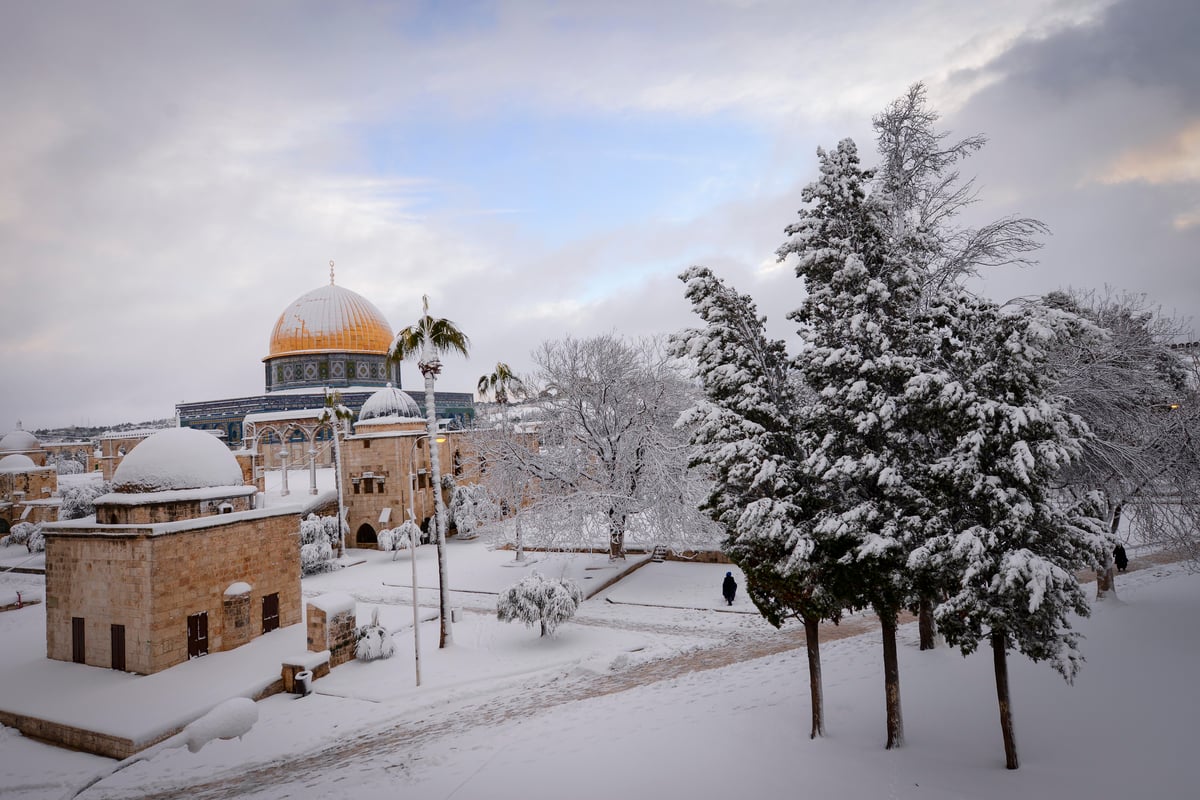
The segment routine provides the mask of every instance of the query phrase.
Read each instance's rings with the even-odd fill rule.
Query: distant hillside
[[[92,439],[104,433],[151,428],[175,427],[175,419],[171,417],[161,419],[132,423],[123,423],[106,426],[74,426],[58,428],[45,428],[32,431],[39,440],[48,441],[56,440],[65,441],[79,441]]]

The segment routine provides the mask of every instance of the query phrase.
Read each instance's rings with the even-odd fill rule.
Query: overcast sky
[[[542,340],[614,331],[634,337],[693,325],[677,276],[689,264],[705,264],[758,301],[776,335],[792,336],[784,315],[801,302],[801,281],[772,257],[816,169],[815,149],[855,137],[867,163],[874,162],[870,118],[915,81],[924,81],[946,128],[958,136],[985,132],[989,145],[963,167],[980,182],[979,220],[1016,213],[1041,218],[1052,230],[1034,268],[993,270],[978,287],[998,300],[1069,286],[1142,292],[1172,314],[1200,318],[1200,7],[1194,0],[1071,0],[819,2],[748,0],[541,2],[43,2],[0,2],[0,431],[169,417],[177,402],[261,394],[269,336],[280,313],[298,296],[328,281],[328,260],[336,260],[338,283],[371,299],[397,329],[417,319],[425,293],[435,315],[453,319],[474,341],[471,359],[448,358],[439,388],[466,392],[501,359],[522,372]],[[419,384],[415,367],[404,367],[405,389]]]

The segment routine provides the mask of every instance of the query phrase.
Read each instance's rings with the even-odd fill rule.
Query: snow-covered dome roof
[[[327,352],[365,353],[382,355],[386,354],[393,340],[393,333],[385,317],[369,300],[354,292],[331,283],[304,294],[285,309],[278,319],[271,336],[268,358],[300,353]]]
[[[410,395],[389,383],[385,388],[379,390],[370,396],[361,407],[358,417],[360,422],[371,419],[386,417],[420,418],[422,414],[417,403]]]
[[[41,445],[39,440],[32,434],[23,430],[15,430],[5,435],[0,441],[0,453],[10,453],[27,451],[40,449]]]
[[[243,485],[243,475],[237,460],[223,443],[211,434],[191,428],[169,428],[155,433],[141,442],[124,457],[113,476],[113,489],[117,492],[145,492]]]
[[[0,458],[0,472],[27,472],[38,468],[34,461],[26,455],[18,453],[13,453]]]

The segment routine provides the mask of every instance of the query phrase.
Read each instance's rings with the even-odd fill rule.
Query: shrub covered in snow
[[[395,653],[395,644],[390,633],[378,621],[378,608],[373,611],[371,623],[356,628],[357,641],[355,651],[356,658],[361,661],[370,661],[389,658]]]
[[[493,499],[485,486],[478,484],[462,484],[455,487],[450,503],[448,523],[457,527],[458,537],[468,539],[476,537],[480,528],[489,523],[500,519],[501,515],[500,507]]]
[[[380,531],[377,537],[378,547],[384,551],[392,551],[394,561],[396,551],[408,549],[411,541],[420,541],[421,535],[420,529],[415,522],[407,520],[400,527]]]
[[[23,545],[31,552],[44,552],[44,541],[41,531],[41,524],[36,524],[25,522],[20,522],[13,526],[9,534],[0,539],[0,546]]]
[[[540,625],[541,636],[553,635],[559,624],[573,617],[583,599],[583,593],[578,584],[567,579],[546,579],[535,570],[528,576],[502,592],[498,598],[497,613],[498,619],[505,622],[519,620],[531,628],[536,624]]]
[[[63,488],[61,492],[61,504],[57,515],[60,521],[82,518],[92,516],[95,512],[94,502],[96,498],[111,491],[111,482],[90,482],[79,485]]]
[[[85,466],[75,459],[63,457],[57,460],[56,465],[56,473],[62,475],[69,475],[82,474],[85,470]]]
[[[337,516],[319,517],[312,513],[300,523],[301,551],[301,574],[308,575],[333,570],[335,566],[334,561],[334,548],[340,540]]]

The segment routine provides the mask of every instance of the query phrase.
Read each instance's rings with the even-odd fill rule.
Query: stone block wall
[[[353,609],[343,610],[328,616],[324,609],[310,603],[306,606],[307,626],[307,646],[310,651],[317,652],[328,650],[330,654],[329,663],[331,669],[354,658],[356,642],[356,615]]]
[[[299,563],[299,518],[294,512],[247,519],[208,518],[198,526],[170,532],[157,532],[152,528],[121,528],[92,524],[61,523],[47,527],[46,568],[47,656],[72,661],[72,617],[85,619],[85,664],[111,668],[111,624],[125,625],[126,670],[145,675],[188,660],[187,621],[190,614],[207,613],[208,653],[232,649],[262,634],[262,597],[277,592],[279,596],[279,628],[301,622]],[[224,591],[236,581],[252,586],[245,600],[247,624],[238,628],[239,608],[227,616]]]

